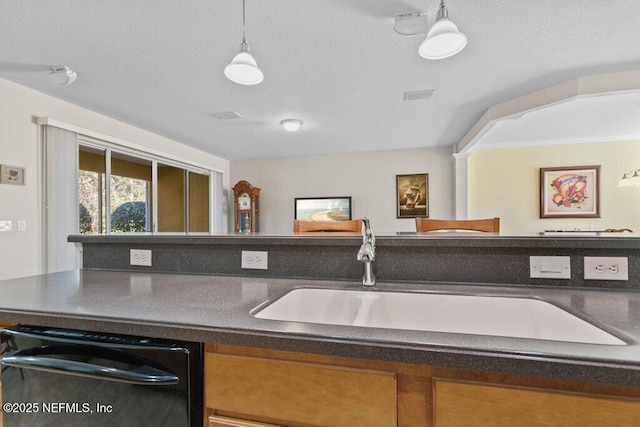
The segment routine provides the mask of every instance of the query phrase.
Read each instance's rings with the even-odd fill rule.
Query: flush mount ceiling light
[[[55,85],[67,85],[71,84],[76,80],[77,76],[77,72],[70,68],[66,66],[60,67],[50,67],[51,71],[48,75],[51,82]]]
[[[448,11],[444,4],[444,0],[442,0],[437,14],[436,21],[428,33],[427,38],[419,45],[419,53],[423,58],[436,60],[447,58],[458,53],[466,46],[467,40],[466,36],[460,32],[455,24],[448,19]]]
[[[281,123],[285,130],[289,132],[293,132],[297,131],[300,127],[302,123],[302,121],[297,119],[286,119],[281,121]]]
[[[628,173],[623,175],[623,176],[617,185],[617,187],[640,187],[640,169],[635,169]]]
[[[258,84],[264,80],[264,73],[259,69],[255,60],[249,52],[249,49],[246,40],[245,0],[243,0],[243,36],[240,51],[225,68],[224,71],[225,76],[230,80],[236,83],[244,85],[253,85]]]

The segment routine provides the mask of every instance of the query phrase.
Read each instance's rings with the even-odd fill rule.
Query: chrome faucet
[[[375,251],[376,250],[375,243],[375,237],[371,229],[369,219],[366,217],[362,219],[364,227],[363,230],[363,242],[357,254],[357,260],[363,263],[363,270],[362,285],[366,287],[373,287],[376,285],[376,281],[374,269]]]

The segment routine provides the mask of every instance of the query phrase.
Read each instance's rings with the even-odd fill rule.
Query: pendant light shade
[[[243,36],[240,51],[225,68],[224,71],[225,76],[230,80],[236,83],[244,85],[253,85],[258,84],[263,81],[264,75],[257,65],[256,61],[250,53],[246,40],[246,23],[245,0],[243,0]]]
[[[249,52],[245,41],[243,41],[240,52],[234,56],[232,62],[227,65],[224,70],[225,76],[230,80],[236,83],[246,85],[253,85],[258,84],[264,80],[264,73],[259,69],[255,60]]]
[[[436,21],[432,28],[430,29],[426,38],[419,46],[419,53],[423,58],[436,60],[447,58],[458,53],[466,46],[467,40],[466,36],[460,32],[455,24],[448,19],[448,12],[442,0],[437,16]]]

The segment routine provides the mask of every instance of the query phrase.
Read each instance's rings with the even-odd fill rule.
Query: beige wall
[[[430,218],[453,218],[453,164],[450,147],[433,149],[422,149],[280,158],[260,159],[231,162],[231,186],[240,180],[246,180],[260,189],[260,229],[262,233],[276,234],[291,233],[294,215],[294,197],[352,196],[353,218],[368,216],[375,232],[415,231],[414,219],[396,219],[396,174],[429,173],[429,188]]]
[[[501,217],[501,231],[507,233],[525,233],[538,232],[548,229],[581,229],[630,228],[640,233],[640,188],[616,188],[617,184],[623,174],[640,167],[640,141],[625,141],[530,147],[476,150],[471,153],[468,164],[469,198],[469,218]],[[601,218],[565,218],[561,219],[539,218],[540,191],[539,169],[547,167],[582,166],[601,165],[600,197],[601,209]]]
[[[229,161],[186,146],[182,144],[35,91],[5,80],[0,79],[0,164],[26,167],[26,186],[0,185],[0,220],[11,220],[13,224],[13,232],[0,232],[0,279],[39,274],[41,270],[42,229],[41,224],[42,212],[40,179],[38,163],[40,134],[33,117],[50,117],[77,126],[147,147],[155,151],[203,164],[221,171],[225,174],[224,188],[228,188]],[[22,232],[17,232],[17,221],[27,221],[27,230]]]

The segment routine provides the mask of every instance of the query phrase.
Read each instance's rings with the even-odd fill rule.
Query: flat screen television
[[[348,196],[341,197],[326,197],[294,198],[294,219],[306,221],[343,221],[352,219],[352,198]]]

